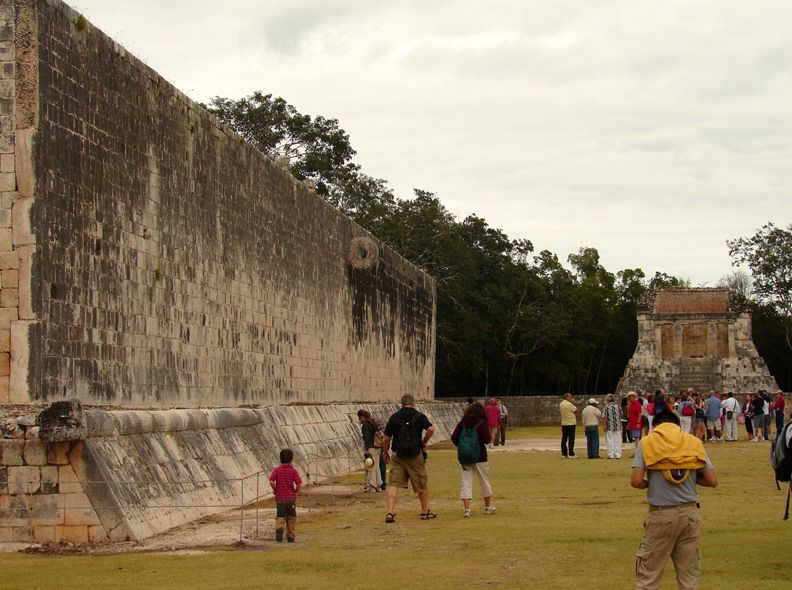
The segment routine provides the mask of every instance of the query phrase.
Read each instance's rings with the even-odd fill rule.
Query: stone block
[[[35,181],[32,152],[35,128],[31,128],[25,129],[17,129],[15,136],[15,155],[16,183],[17,189],[21,196],[26,197],[34,197]],[[29,221],[26,228],[29,229]]]
[[[4,403],[6,404],[11,403],[10,394],[10,380],[6,378],[0,378],[0,403]]]
[[[0,208],[0,227],[7,228],[11,228],[11,211],[8,209],[4,209]]]
[[[40,487],[40,468],[33,466],[10,466],[8,470],[8,493],[13,495],[16,494],[33,494],[38,492]]]
[[[35,322],[23,321],[11,321],[10,326],[11,348],[14,352],[10,368],[9,393],[9,399],[11,403],[27,403],[30,398],[28,378],[28,369],[30,356],[29,339],[30,326]],[[0,308],[0,319],[3,311],[17,311],[13,308]]]
[[[47,464],[47,453],[46,444],[41,441],[29,439],[25,441],[23,456],[24,464],[32,466],[42,466]]]
[[[17,527],[12,527],[12,537],[11,542],[16,543],[30,543],[34,542],[33,530],[31,526],[21,526]]]
[[[7,308],[17,308],[19,304],[19,290],[15,288],[2,288],[0,291],[0,307]]]
[[[56,526],[33,526],[33,539],[35,543],[45,544],[50,543],[54,543],[58,541],[56,534]]]
[[[26,245],[16,247],[19,258],[18,290],[19,306],[18,316],[20,320],[35,320],[37,317],[32,308],[31,290],[32,270],[32,263],[35,252],[35,246]]]
[[[5,524],[0,524],[0,543],[10,543],[12,536],[12,527],[4,525]]]
[[[31,439],[38,440],[39,438],[40,426],[33,426],[25,428],[25,439]]]
[[[16,176],[13,172],[11,173],[4,173],[0,172],[0,191],[4,192],[8,192],[16,190]]]
[[[30,521],[32,525],[42,525],[55,526],[64,524],[64,511],[58,507],[57,496],[52,494],[46,495],[35,495],[30,498]]]
[[[100,525],[88,526],[88,531],[89,541],[92,543],[103,543],[109,541],[105,530],[103,526]]]
[[[0,252],[9,252],[13,250],[12,232],[11,228],[0,228]],[[7,175],[0,174],[0,180],[4,176],[9,176]],[[13,220],[13,214],[12,216],[12,222]]]
[[[77,544],[85,544],[89,542],[88,527],[80,525],[65,525],[56,527],[56,535],[59,540],[66,541]]]
[[[0,495],[0,523],[7,527],[29,526],[30,522],[30,512],[29,510],[30,496],[23,496]]]
[[[64,525],[77,525],[94,526],[102,524],[92,508],[66,508],[64,511]]]
[[[91,504],[86,494],[82,492],[72,493],[61,494],[63,501],[63,505],[65,509],[91,509]]]
[[[71,465],[58,466],[58,481],[59,491],[62,494],[77,493],[83,493],[83,486],[79,481]]]
[[[15,159],[13,154],[0,154],[0,172],[6,173],[10,172],[14,172],[15,167],[14,162]]]
[[[0,286],[4,288],[18,288],[19,278],[19,271],[15,269],[13,270],[6,270],[0,272]]]
[[[18,310],[15,308],[0,308],[0,330],[10,330],[12,321],[16,321],[18,318]]]
[[[0,465],[11,466],[19,466],[23,465],[24,440],[12,439],[0,439]]]
[[[30,210],[34,201],[33,197],[27,196],[20,190],[19,193],[23,198],[19,199],[13,204],[12,213],[13,243],[14,246],[30,245],[35,244],[35,238],[31,227]]]
[[[6,377],[10,376],[10,352],[2,352],[0,355],[0,377]]]
[[[49,465],[41,467],[41,485],[40,492],[43,494],[55,494],[59,492],[58,483],[58,467],[53,465]]]
[[[54,466],[67,465],[69,464],[69,459],[68,455],[70,447],[70,442],[64,442],[62,443],[56,443],[48,445],[48,458],[47,463]]]
[[[10,251],[4,251],[0,253],[0,270],[15,269],[19,269],[19,256],[16,252]]]
[[[8,466],[0,465],[0,494],[7,494],[8,486],[7,488],[8,480]]]
[[[0,330],[0,352],[10,352],[10,329],[8,330]]]

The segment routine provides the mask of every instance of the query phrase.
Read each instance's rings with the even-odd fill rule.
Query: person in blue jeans
[[[582,410],[582,419],[585,430],[585,434],[587,441],[587,455],[589,459],[596,459],[600,458],[599,451],[600,447],[599,438],[599,423],[601,419],[601,412],[598,407],[598,403],[596,399],[592,398],[588,400],[588,405]]]

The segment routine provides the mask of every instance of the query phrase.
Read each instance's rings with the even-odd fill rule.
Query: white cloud
[[[260,89],[282,96],[303,112],[338,118],[350,136],[366,173],[387,179],[401,196],[410,196],[413,186],[434,191],[460,217],[475,212],[513,237],[528,237],[539,249],[550,248],[562,259],[582,246],[597,246],[609,271],[639,266],[649,273],[660,270],[710,284],[731,270],[724,240],[749,234],[769,220],[785,226],[792,216],[788,168],[792,157],[792,37],[788,33],[792,4],[767,1],[744,3],[666,1],[662,2],[453,1],[357,2],[350,0],[300,0],[196,2],[141,0],[123,4],[84,0],[78,9],[193,98],[205,100],[214,95],[238,97]]]

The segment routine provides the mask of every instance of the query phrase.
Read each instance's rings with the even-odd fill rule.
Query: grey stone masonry
[[[635,351],[616,390],[621,393],[631,390],[652,390],[663,388],[673,393],[689,388],[704,391],[714,389],[721,392],[750,393],[762,389],[775,392],[777,384],[754,345],[750,312],[740,307],[727,289],[662,289],[648,294],[640,301],[637,316],[639,337]]]
[[[79,398],[85,403],[129,407],[223,407],[247,404],[397,399],[405,391],[427,400],[434,396],[435,281],[333,208],[283,166],[258,151],[59,0],[4,0],[0,6],[0,388],[0,404]]]
[[[5,425],[0,443],[0,542],[43,542],[64,540],[81,543],[144,538],[214,513],[225,511],[270,495],[267,479],[272,469],[277,466],[280,448],[290,447],[295,453],[294,464],[307,484],[316,484],[331,477],[361,470],[364,450],[356,411],[362,407],[384,420],[399,407],[395,404],[338,404],[192,410],[152,410],[86,411],[86,435],[84,440],[47,444],[38,439],[38,426],[22,426],[19,420]],[[417,406],[428,416],[436,430],[432,442],[447,440],[461,413],[461,404],[433,402]]]

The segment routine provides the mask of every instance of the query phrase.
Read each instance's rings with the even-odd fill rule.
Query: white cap
[[[590,398],[588,401],[589,404],[598,405],[598,403],[596,399],[594,398]]]

